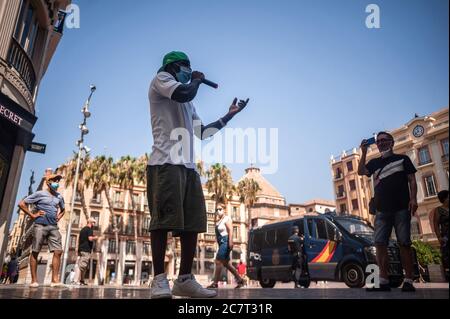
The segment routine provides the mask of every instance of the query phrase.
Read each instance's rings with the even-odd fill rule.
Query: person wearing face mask
[[[414,266],[411,245],[411,217],[417,212],[417,187],[415,175],[417,171],[409,157],[405,155],[401,155],[393,153],[394,141],[393,136],[385,131],[377,134],[376,143],[381,156],[373,159],[366,163],[367,146],[367,140],[361,141],[362,154],[358,169],[358,175],[374,176],[374,195],[376,214],[374,225],[375,229],[374,239],[376,248],[376,255],[377,263],[380,269],[380,286],[368,289],[370,291],[390,291],[388,275],[388,245],[390,236],[394,227],[400,249],[401,263],[405,271],[405,278],[402,288],[402,292],[414,292],[413,279],[413,272]]]
[[[208,125],[203,125],[192,102],[205,78],[202,72],[192,71],[189,57],[184,52],[174,51],[164,55],[162,66],[150,84],[149,97],[153,144],[147,168],[147,187],[148,201],[151,214],[150,232],[154,274],[154,278],[151,285],[151,298],[172,298],[172,295],[197,298],[208,298],[217,296],[216,291],[202,287],[196,280],[192,273],[192,266],[197,244],[198,233],[206,232],[207,220],[205,202],[200,177],[196,169],[194,158],[194,135],[202,140],[211,136],[225,126],[233,117],[244,109],[248,102],[242,100],[238,103],[236,97],[224,117]],[[181,257],[179,274],[171,291],[165,270],[164,263],[168,234],[169,230],[175,236],[179,236],[181,244]]]
[[[65,285],[60,283],[59,277],[59,273],[62,251],[62,246],[61,235],[58,227],[58,223],[65,213],[65,207],[64,200],[61,194],[57,192],[62,176],[57,174],[51,174],[45,177],[47,190],[38,191],[22,200],[19,204],[19,208],[27,214],[34,222],[32,235],[33,239],[32,246],[32,252],[30,258],[30,266],[32,281],[30,287],[37,288],[39,285],[37,281],[37,261],[40,250],[45,239],[47,240],[50,252],[53,252],[52,267],[52,276],[51,287],[60,287]],[[28,208],[29,204],[34,204],[36,210],[32,213]]]
[[[222,203],[217,205],[215,217],[215,232],[218,245],[218,249],[215,260],[216,266],[214,274],[213,283],[207,288],[214,289],[218,289],[218,284],[223,267],[230,271],[235,277],[237,284],[236,289],[240,288],[244,286],[244,281],[232,264],[230,264],[230,254],[233,248],[233,222],[230,216],[227,215],[224,208],[226,206]]]

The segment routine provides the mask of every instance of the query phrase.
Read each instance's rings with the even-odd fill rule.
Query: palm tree
[[[77,181],[75,196],[79,195],[83,213],[87,221],[90,215],[88,207],[86,203],[85,193],[85,189],[88,187],[91,174],[92,174],[91,165],[91,161],[88,153],[85,156],[81,158],[78,176],[78,183]],[[78,153],[74,153],[73,157],[59,168],[65,177],[65,188],[73,187],[75,179],[76,169],[78,157]]]
[[[207,180],[206,185],[208,192],[213,194],[211,199],[215,199],[216,206],[219,201],[227,202],[227,196],[232,192],[233,188],[233,183],[230,170],[224,165],[217,163],[209,168],[206,172]]]
[[[198,172],[200,176],[201,177],[206,176],[206,170],[204,161],[200,160],[199,159],[196,163],[196,167]]]
[[[112,157],[101,156],[97,156],[91,163],[91,169],[92,173],[90,176],[90,184],[92,184],[93,192],[99,194],[104,193],[105,195],[110,213],[110,222],[112,226],[112,229],[115,235],[115,244],[116,267],[118,267],[119,259],[119,243],[118,234],[119,230],[117,220],[114,213],[114,205],[111,199],[110,194],[110,190],[114,180],[115,180],[116,170],[114,162]]]
[[[117,163],[117,171],[116,182],[120,188],[128,192],[129,196],[129,203],[131,203],[131,210],[133,218],[133,229],[135,239],[135,243],[137,243],[137,209],[136,204],[134,197],[134,191],[136,184],[136,180],[138,168],[138,163],[136,158],[127,155],[120,158],[120,159]]]
[[[261,189],[258,183],[253,179],[245,178],[239,182],[236,188],[236,192],[238,193],[240,202],[244,204],[247,209],[248,216],[247,217],[247,222],[249,231],[251,227],[251,208],[256,201],[256,195]]]
[[[136,161],[134,176],[136,183],[146,185],[147,177],[147,173],[146,175],[149,156],[146,152],[143,156],[139,157]],[[144,218],[144,213],[140,214],[140,224],[136,218],[135,223],[136,228],[135,226],[136,232],[137,230],[139,225],[139,229],[142,229],[142,222]],[[146,190],[144,190],[144,194],[146,194]]]

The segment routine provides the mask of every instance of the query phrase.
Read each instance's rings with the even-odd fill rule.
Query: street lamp
[[[66,232],[65,246],[64,247],[63,263],[61,271],[61,282],[64,283],[65,271],[67,264],[72,224],[72,213],[73,213],[76,195],[76,190],[78,182],[79,168],[80,168],[81,156],[83,152],[86,154],[90,152],[90,148],[84,145],[84,136],[88,134],[89,131],[86,125],[87,119],[92,115],[89,111],[89,107],[92,96],[96,89],[96,85],[90,85],[90,94],[81,111],[83,114],[83,122],[79,126],[81,134],[80,138],[76,144],[78,147],[78,153],[76,169],[73,187],[73,191],[72,196],[69,214],[69,221]]]

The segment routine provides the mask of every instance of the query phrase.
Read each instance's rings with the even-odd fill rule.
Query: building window
[[[142,230],[143,234],[148,234],[149,232],[150,223],[151,219],[149,216],[145,216],[144,219],[143,226]]]
[[[99,193],[94,193],[92,199],[92,203],[97,204],[101,204],[101,194]]]
[[[135,255],[136,248],[136,244],[135,241],[126,241],[126,254]]]
[[[335,175],[335,179],[340,179],[342,176],[342,171],[340,167],[339,166],[336,170]]]
[[[347,211],[346,204],[341,204],[340,207],[340,211],[341,213],[345,213]]]
[[[348,172],[352,172],[353,170],[353,163],[354,162],[350,161],[346,163]]]
[[[240,221],[240,217],[238,213],[238,210],[236,206],[232,206],[232,219],[235,221]]]
[[[132,203],[134,207],[134,209],[139,210],[140,210],[141,201],[140,198],[140,194],[136,193],[134,193],[133,196],[133,203]]]
[[[126,229],[126,232],[129,236],[130,235],[134,234],[134,216],[128,216],[128,221]]]
[[[77,236],[75,235],[71,235],[70,238],[70,250],[75,250],[77,246]]]
[[[418,152],[419,156],[419,165],[424,165],[432,162],[431,157],[429,151],[428,146],[424,146],[426,147],[419,148]]]
[[[339,185],[338,188],[337,196],[338,198],[343,197],[345,193],[344,189],[344,185]]]
[[[352,210],[358,210],[359,208],[358,201],[357,199],[353,199],[352,202]]]
[[[437,192],[436,191],[436,187],[435,180],[433,175],[431,175],[424,177],[425,192],[426,196],[426,197],[435,196]]]
[[[447,138],[448,139],[441,140],[441,144],[443,156],[442,157],[443,161],[444,161],[448,162],[449,158],[449,139]]]
[[[91,214],[91,218],[93,218],[96,222],[94,227],[93,228],[94,230],[98,230],[99,228],[99,219],[100,213],[95,211],[94,210]]]
[[[350,190],[356,190],[356,185],[355,180],[350,180],[349,182]]]
[[[209,234],[213,234],[214,236],[215,232],[215,224],[212,222],[208,222],[207,229],[207,233]]]
[[[143,242],[143,254],[149,256],[151,253],[151,246],[150,242]]]
[[[237,226],[233,226],[233,240],[239,241],[239,235],[238,228]]]
[[[26,52],[29,57],[33,56],[36,41],[40,32],[42,32],[39,27],[37,19],[36,11],[30,3],[30,1],[22,1],[21,9],[19,17],[17,23],[14,37],[21,46]]]
[[[108,253],[116,253],[116,241],[114,240],[109,240],[108,245]]]
[[[211,212],[210,213],[214,212],[215,203],[211,201],[208,201],[207,204],[207,212]]]
[[[72,222],[72,227],[77,228],[79,227],[80,221],[80,211],[78,210],[74,210],[74,214]]]

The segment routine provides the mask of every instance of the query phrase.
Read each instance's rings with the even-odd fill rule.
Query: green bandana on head
[[[157,71],[159,72],[163,71],[165,67],[166,66],[171,63],[181,61],[189,61],[189,59],[187,55],[183,52],[179,51],[173,51],[171,52],[166,54],[163,59],[163,64],[161,68]]]

